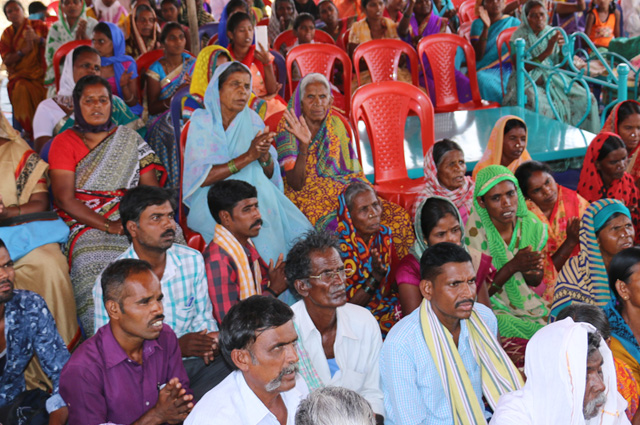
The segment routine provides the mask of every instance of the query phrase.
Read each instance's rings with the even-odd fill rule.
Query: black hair
[[[597,161],[601,161],[605,159],[610,153],[616,150],[623,148],[626,150],[626,146],[622,140],[622,139],[615,135],[609,135],[603,143],[597,158]]]
[[[549,165],[545,163],[538,161],[533,160],[522,163],[517,169],[514,174],[517,180],[518,180],[518,184],[524,196],[528,198],[529,184],[529,180],[535,172],[542,172],[547,173],[551,176],[552,171]]]
[[[111,29],[105,22],[99,22],[94,28],[94,33],[97,32],[102,34],[106,36],[109,40],[113,41],[113,39]]]
[[[74,88],[73,93],[73,98],[80,99],[84,90],[87,86],[98,85],[102,85],[107,89],[110,101],[112,101],[112,91],[109,82],[105,79],[98,75],[86,75],[78,80]]]
[[[33,1],[35,2],[31,2],[28,6],[28,11],[29,15],[42,12],[46,12],[47,8],[42,2],[38,1]]]
[[[142,12],[147,11],[154,13],[155,12],[150,5],[144,4],[140,4],[142,5],[137,6],[134,20],[137,20]]]
[[[249,8],[247,4],[244,0],[231,0],[226,4],[225,9],[226,13],[227,11],[227,17],[229,18],[230,11],[239,7],[243,7],[245,11],[245,13],[249,13]]]
[[[235,30],[242,22],[247,21],[251,22],[253,26],[251,18],[247,13],[243,12],[238,12],[229,17],[227,22],[227,26],[226,31],[233,33]]]
[[[317,5],[319,9],[321,5],[327,3],[331,5],[337,12],[339,10],[333,1],[334,0],[321,0]]]
[[[459,245],[448,242],[442,242],[427,248],[420,259],[420,271],[421,279],[433,282],[437,276],[441,273],[442,266],[448,263],[464,263],[472,261],[468,252]]]
[[[559,312],[556,318],[556,322],[562,320],[568,317],[572,318],[574,322],[583,322],[588,323],[594,326],[605,340],[611,336],[610,325],[606,315],[603,309],[594,305],[585,303],[574,302]]]
[[[162,0],[160,3],[160,7],[165,4],[168,3],[172,4],[174,6],[179,10],[180,8],[177,0]]]
[[[75,64],[76,60],[83,54],[88,53],[92,53],[98,56],[99,57],[100,56],[97,50],[91,46],[87,45],[81,45],[74,49],[72,55],[72,63]]]
[[[276,298],[254,295],[233,305],[224,317],[221,323],[219,337],[220,348],[224,358],[234,371],[238,369],[231,357],[232,351],[238,349],[248,349],[256,340],[261,332],[282,326],[293,319],[294,313],[288,305]]]
[[[617,121],[618,125],[626,120],[630,115],[640,114],[640,106],[638,103],[631,101],[624,101],[618,109],[617,117]]]
[[[614,255],[610,263],[608,272],[609,286],[619,304],[622,300],[618,292],[616,286],[616,282],[619,280],[625,283],[629,283],[629,279],[633,273],[633,267],[638,264],[640,264],[640,247],[631,247],[625,249]]]
[[[101,284],[103,295],[103,301],[106,305],[107,300],[112,300],[116,302],[120,305],[121,310],[123,310],[123,303],[122,294],[126,280],[130,275],[147,271],[153,273],[152,267],[147,261],[136,259],[121,259],[112,263],[102,272],[101,279]]]
[[[158,206],[163,204],[168,201],[175,212],[177,207],[176,192],[172,189],[153,186],[139,185],[127,191],[120,203],[119,209],[121,221],[125,234],[131,243],[132,238],[127,228],[127,222],[132,221],[138,224],[141,215],[144,210],[150,206]]]
[[[513,118],[506,121],[505,125],[503,135],[505,135],[510,131],[516,128],[523,128],[526,133],[527,129],[526,125],[522,120]]]
[[[220,211],[226,211],[232,215],[232,211],[240,201],[250,198],[257,198],[257,191],[254,186],[244,181],[231,179],[227,179],[216,182],[210,186],[207,196],[207,200],[210,212],[217,223],[221,224],[220,215]]]
[[[611,0],[610,5],[609,3],[608,13],[610,14],[615,13],[616,9],[615,1],[613,0]],[[595,9],[596,3],[595,1],[591,1],[591,3],[588,12],[589,13]]]
[[[17,4],[24,13],[24,9],[22,5],[19,1],[15,0],[9,0],[3,5],[3,9],[5,16],[6,17],[8,18],[6,10],[9,5],[13,3]]]
[[[315,18],[311,14],[304,12],[298,15],[295,19],[293,25],[293,30],[297,31],[302,24],[306,21],[311,21],[314,25],[315,28]]]
[[[424,237],[428,240],[430,234],[437,225],[440,220],[448,215],[452,215],[457,220],[459,220],[459,214],[456,208],[452,203],[442,199],[433,197],[426,200],[422,208],[420,224]]]
[[[445,154],[453,150],[457,150],[458,151],[463,152],[462,148],[455,142],[449,139],[442,139],[434,144],[433,149],[433,159],[436,166],[439,166]]]
[[[316,252],[322,252],[328,249],[335,249],[338,254],[340,254],[340,247],[336,238],[332,233],[322,232],[315,230],[310,230],[301,236],[296,242],[289,252],[286,259],[284,270],[290,292],[297,297],[299,296],[295,288],[295,281],[307,278],[311,273],[311,253]]]
[[[370,0],[360,0],[361,4],[361,9],[364,11]]]
[[[598,331],[593,331],[595,332],[588,332],[588,338],[587,343],[588,341],[587,359],[595,352],[599,350],[600,343],[602,338]]]
[[[546,9],[545,4],[541,1],[543,0],[529,0],[525,5],[523,10],[525,18],[527,18],[530,12],[534,7],[539,6],[543,8],[546,12]]]
[[[186,33],[182,25],[177,22],[167,22],[160,33],[159,40],[161,44],[164,44],[167,36],[172,30],[179,29],[183,34],[186,38]]]
[[[252,76],[249,70],[239,62],[232,62],[220,75],[218,83],[218,89],[220,90],[228,78],[233,74],[239,72],[247,73],[246,74]],[[234,15],[235,16],[238,14]]]
[[[0,240],[0,249],[3,248],[7,249],[6,248],[6,246],[3,240],[1,238]]]

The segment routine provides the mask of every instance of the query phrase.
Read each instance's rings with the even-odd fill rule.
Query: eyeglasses
[[[99,65],[93,65],[90,63],[85,63],[81,64],[78,64],[77,66],[86,70],[92,70],[98,73],[100,73],[101,69],[101,66]]]
[[[339,276],[341,280],[348,278],[354,275],[355,270],[350,268],[346,269],[342,267],[341,269],[335,270],[325,271],[315,276],[307,276],[310,278],[318,279],[324,282],[330,282],[334,280]]]

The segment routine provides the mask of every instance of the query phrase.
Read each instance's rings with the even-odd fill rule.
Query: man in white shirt
[[[293,425],[298,404],[309,393],[306,384],[298,375],[298,357],[295,345],[298,339],[293,323],[293,311],[283,302],[274,298],[255,295],[235,304],[223,319],[220,328],[220,348],[225,359],[234,370],[229,376],[205,395],[196,406],[186,420],[185,425],[211,424],[222,425]]]
[[[384,408],[379,369],[379,355],[383,344],[379,324],[367,309],[347,302],[346,287],[346,278],[352,274],[353,270],[346,270],[340,255],[336,239],[330,234],[310,230],[289,252],[285,266],[285,273],[291,292],[303,298],[291,307],[295,314],[294,320],[299,338],[299,349],[306,351],[314,370],[322,385],[341,386],[355,391],[364,397],[371,405],[379,424],[384,423]]]

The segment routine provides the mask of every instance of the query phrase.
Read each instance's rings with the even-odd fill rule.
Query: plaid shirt
[[[183,245],[173,244],[166,252],[166,264],[161,283],[162,291],[164,295],[163,302],[165,321],[179,338],[188,333],[199,332],[206,328],[209,331],[218,331],[218,326],[213,316],[211,303],[207,292],[205,270],[202,256],[198,251]],[[95,330],[110,322],[106,311],[102,297],[101,274],[97,279],[93,289]],[[139,258],[132,245],[117,259],[135,259]]]
[[[205,248],[204,257],[208,286],[209,295],[213,305],[213,313],[215,318],[220,323],[231,307],[240,301],[239,294],[240,290],[239,285],[237,267],[235,263],[234,258],[230,255],[216,243],[212,242]],[[268,287],[268,266],[260,256],[253,245],[243,246],[253,271],[253,263],[258,260],[263,278],[261,284],[263,291]],[[268,291],[264,295],[271,295]]]

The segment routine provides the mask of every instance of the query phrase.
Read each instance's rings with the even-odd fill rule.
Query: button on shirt
[[[416,309],[393,327],[384,342],[380,358],[380,368],[387,425],[410,425],[414,424],[449,425],[454,423],[452,408],[433,359],[427,347],[420,324],[420,309]],[[459,353],[481,406],[485,406],[482,400],[482,388],[481,369],[475,359],[470,347],[468,330],[466,320],[462,320],[458,346]],[[497,335],[497,321],[490,309],[476,302],[474,308],[487,325],[493,336]],[[490,418],[489,413],[485,411],[485,418]]]
[[[110,325],[102,326],[94,336],[80,345],[63,370],[60,379],[60,393],[69,407],[69,425],[101,424],[110,422],[117,424],[131,424],[155,405],[158,399],[158,387],[176,376],[190,395],[189,381],[181,359],[181,355],[176,335],[165,323],[158,339],[143,341],[142,365],[130,359],[114,337]]]
[[[199,252],[191,248],[174,243],[166,252],[166,265],[161,281],[161,286],[164,297],[163,302],[165,322],[179,338],[188,333],[198,332],[203,330],[218,331],[217,323],[213,317],[212,304],[209,297],[203,257]],[[109,320],[102,297],[103,297],[100,275],[93,286],[95,329],[104,326]],[[139,259],[132,244],[118,259]]]
[[[241,371],[236,370],[205,395],[194,408],[185,421],[183,425],[208,425],[212,424],[219,425],[280,425],[277,419],[262,402],[248,385]],[[288,391],[282,392],[281,396],[288,411],[287,420],[287,425],[294,425],[297,408],[299,404],[308,394],[307,386],[301,376],[297,374],[295,387]]]
[[[337,327],[334,348],[335,359],[340,370],[332,377],[325,353],[322,344],[322,336],[315,326],[306,309],[302,300],[291,306],[295,314],[294,321],[299,333],[300,342],[308,354],[312,364],[324,384],[328,386],[341,386],[352,390],[363,396],[371,405],[375,413],[384,415],[383,395],[380,382],[379,357],[382,346],[382,339],[379,325],[371,312],[362,307],[348,303],[336,309],[337,319]]]

